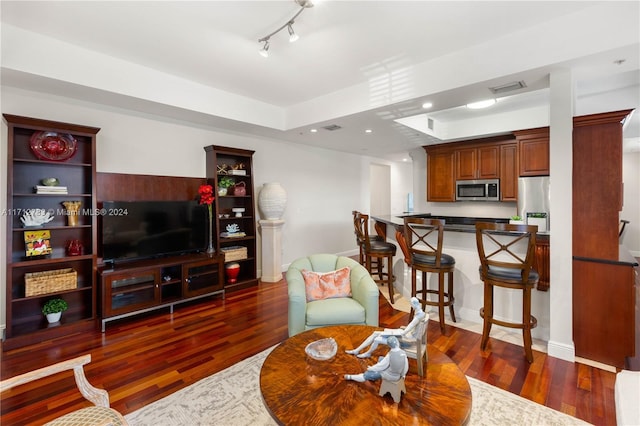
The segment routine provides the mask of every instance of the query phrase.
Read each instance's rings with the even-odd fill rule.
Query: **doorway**
[[[390,181],[390,177],[391,173],[390,166],[381,164],[371,164],[370,167],[370,216],[383,216],[391,214]]]

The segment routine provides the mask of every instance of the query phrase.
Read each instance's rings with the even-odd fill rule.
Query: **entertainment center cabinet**
[[[128,262],[124,265],[108,266],[100,269],[102,318],[101,319],[103,333],[107,322],[158,309],[169,307],[172,314],[174,305],[218,294],[224,295],[223,255],[218,254],[210,255],[202,254],[188,254],[179,256]]]

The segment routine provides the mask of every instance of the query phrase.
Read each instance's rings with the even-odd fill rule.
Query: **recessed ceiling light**
[[[424,109],[428,109],[432,108],[433,104],[430,102],[426,102],[422,104],[422,108]]]
[[[311,133],[316,133],[318,130],[314,128],[313,128],[311,129],[310,130]]]
[[[372,130],[371,129],[367,129],[366,128],[365,133],[372,133]]]
[[[493,99],[486,99],[488,100],[484,100],[467,104],[466,107],[470,109],[480,109],[489,107],[495,104],[497,100]]]

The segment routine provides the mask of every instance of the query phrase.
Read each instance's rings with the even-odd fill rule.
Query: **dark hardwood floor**
[[[172,315],[164,310],[107,324],[107,333],[85,333],[2,353],[1,374],[2,379],[87,353],[92,354],[92,362],[84,368],[91,384],[109,391],[112,408],[126,414],[255,354],[287,338],[287,291],[285,281],[277,283],[260,283],[257,287],[228,294],[224,301],[219,297],[202,300],[196,304],[179,306]],[[488,352],[480,352],[480,335],[448,326],[445,335],[441,333],[437,322],[431,321],[429,327],[429,341],[455,361],[465,374],[547,406],[597,425],[615,425],[614,388],[615,374],[580,364],[569,363],[534,351],[534,362],[528,365],[521,347],[491,339]],[[14,425],[39,424],[88,404],[76,390],[72,373],[61,373],[55,376],[2,393],[0,424],[5,426]],[[381,295],[380,300],[380,325],[384,327],[398,327],[408,322],[409,314],[394,310]]]

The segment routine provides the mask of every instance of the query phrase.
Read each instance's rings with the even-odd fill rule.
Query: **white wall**
[[[92,126],[102,128],[97,136],[97,171],[103,172],[198,177],[205,177],[205,154],[203,147],[213,144],[255,150],[253,161],[256,194],[265,182],[280,182],[287,192],[288,204],[284,215],[283,242],[283,268],[298,257],[314,253],[325,252],[351,255],[357,253],[351,213],[354,209],[367,211],[369,207],[369,168],[371,163],[388,164],[391,168],[391,187],[393,192],[405,194],[411,190],[411,164],[390,162],[378,159],[272,140],[227,133],[171,120],[50,95],[25,91],[9,87],[2,87],[2,112],[13,114]],[[402,208],[399,198],[392,195],[392,210]],[[3,278],[6,271],[6,258],[3,254],[1,261]],[[5,295],[5,278],[1,282],[0,294]],[[5,325],[5,304],[2,302],[2,324]],[[0,209],[6,208],[6,195],[0,201]],[[2,143],[2,158],[6,158],[6,143]],[[6,125],[3,121],[2,134],[6,142]],[[262,247],[258,239],[258,250]]]
[[[631,221],[626,226],[621,242],[636,257],[640,257],[640,160],[640,152],[628,152],[623,154],[623,171],[624,193],[624,203],[622,211],[619,218]]]

